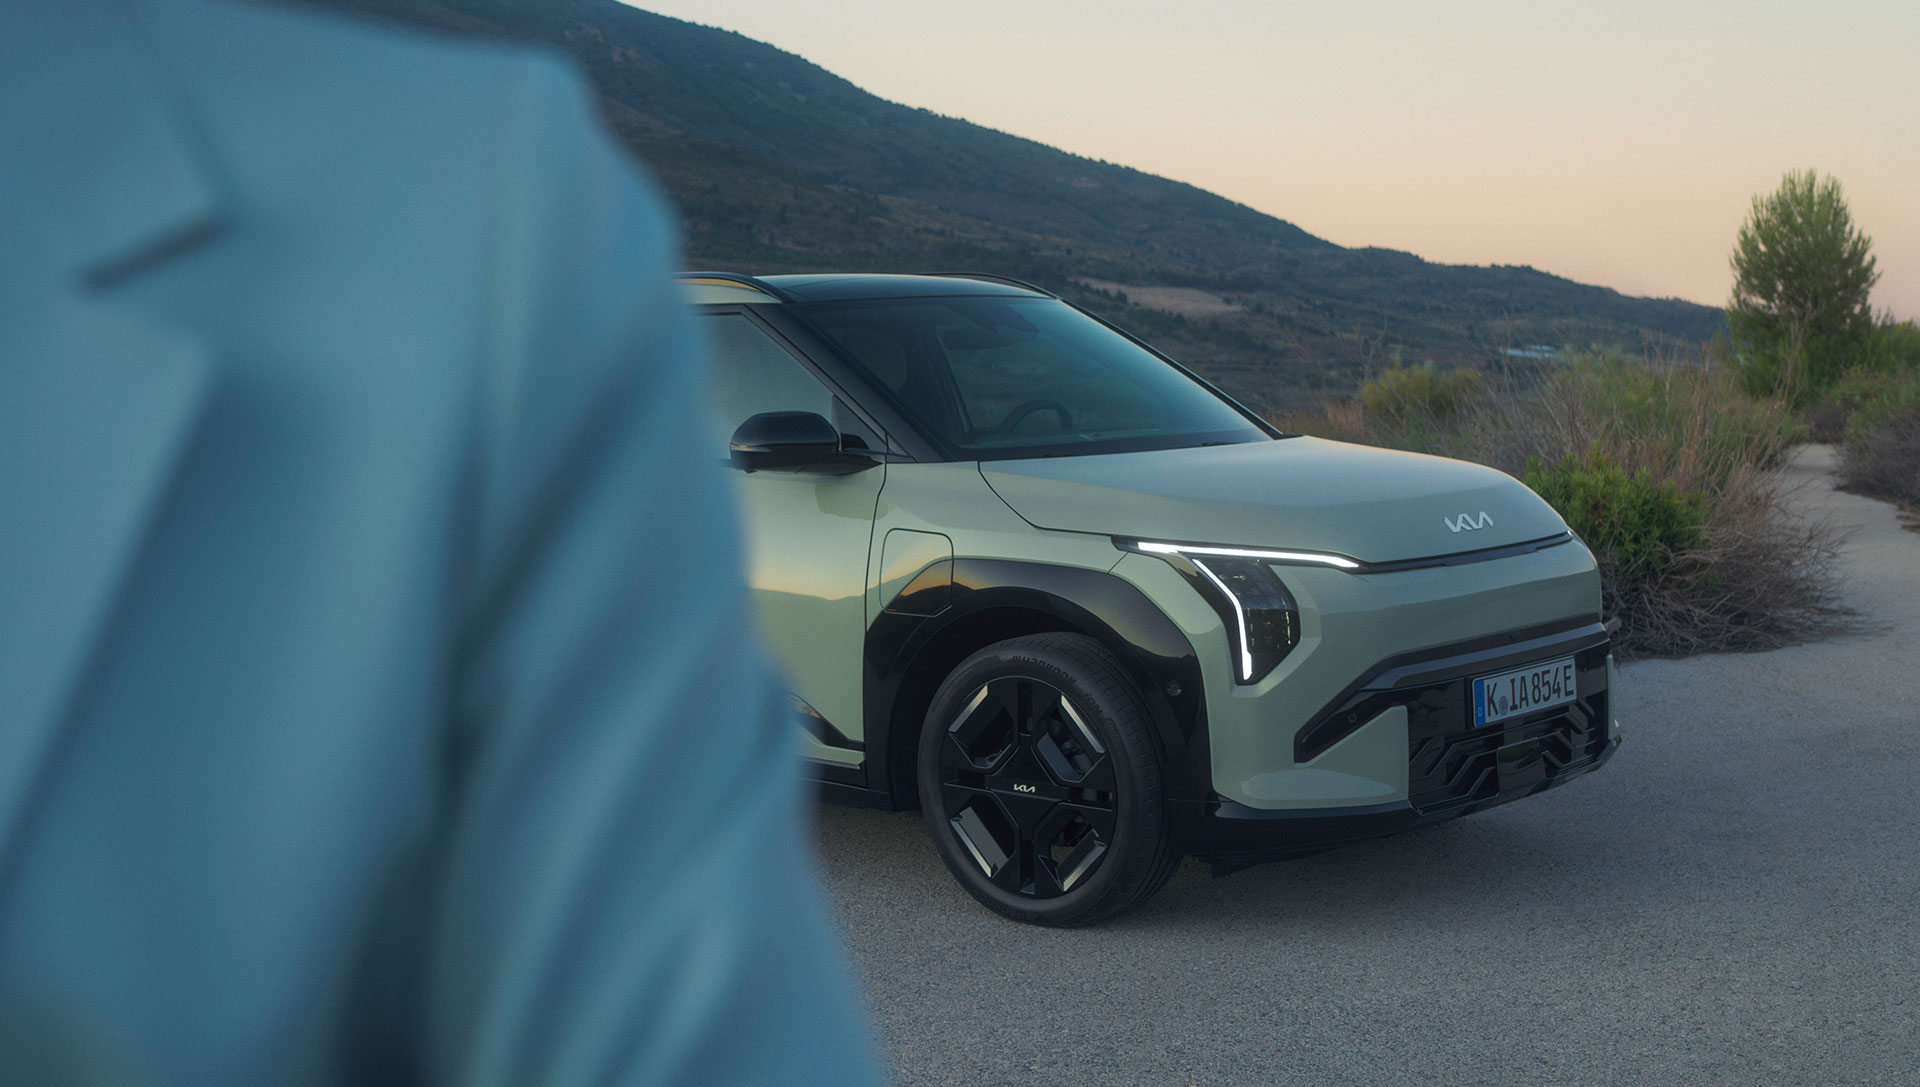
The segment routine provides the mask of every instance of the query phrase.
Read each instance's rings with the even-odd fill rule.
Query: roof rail
[[[689,284],[720,283],[756,290],[782,302],[794,301],[788,294],[756,277],[740,273],[717,271],[682,271],[675,274],[675,279]]]
[[[1048,297],[1059,297],[1052,292],[1032,283],[1011,277],[988,273],[960,271],[943,271],[924,274],[944,277],[967,278],[1005,284],[1023,288]]]

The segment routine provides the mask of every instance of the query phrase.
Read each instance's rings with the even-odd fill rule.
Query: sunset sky
[[[1872,238],[1882,277],[1873,302],[1903,319],[1920,316],[1920,4],[1914,0],[1544,3],[1539,0],[1378,0],[1345,4],[1234,0],[1178,6],[1165,0],[974,0],[970,3],[729,0],[639,0],[637,7],[745,34],[806,58],[879,96],[1200,186],[1279,217],[1343,246],[1386,246],[1450,264],[1520,264],[1633,293],[1724,304],[1732,281],[1726,257],[1754,194],[1773,189],[1786,169],[1811,167],[1840,178],[1857,222]]]

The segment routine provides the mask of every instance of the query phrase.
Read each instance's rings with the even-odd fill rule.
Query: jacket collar
[[[42,222],[55,257],[70,276],[92,287],[108,286],[213,231],[221,212],[218,187],[206,148],[156,50],[135,0],[13,0],[0,53],[0,194],[28,218]]]

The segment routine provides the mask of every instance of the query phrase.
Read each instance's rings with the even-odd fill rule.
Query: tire
[[[1177,859],[1171,847],[1157,744],[1142,700],[1111,654],[1091,637],[1043,633],[995,643],[965,659],[937,690],[923,725],[917,755],[921,807],[931,836],[947,867],[966,890],[988,907],[1015,920],[1051,926],[1077,926],[1109,919],[1139,903],[1165,884]]]

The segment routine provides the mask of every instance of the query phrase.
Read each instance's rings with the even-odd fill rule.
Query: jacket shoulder
[[[526,98],[528,88],[568,88],[560,93],[583,100],[588,97],[571,60],[540,45],[499,42],[390,24],[357,14],[291,4],[216,0],[152,0],[144,16],[183,91],[205,111],[256,117],[263,126],[298,111],[305,132],[315,132],[314,116],[322,113],[334,129],[371,153],[387,154],[396,149],[387,133],[429,141],[427,147],[442,149],[464,138],[483,139],[501,123],[502,101]]]

